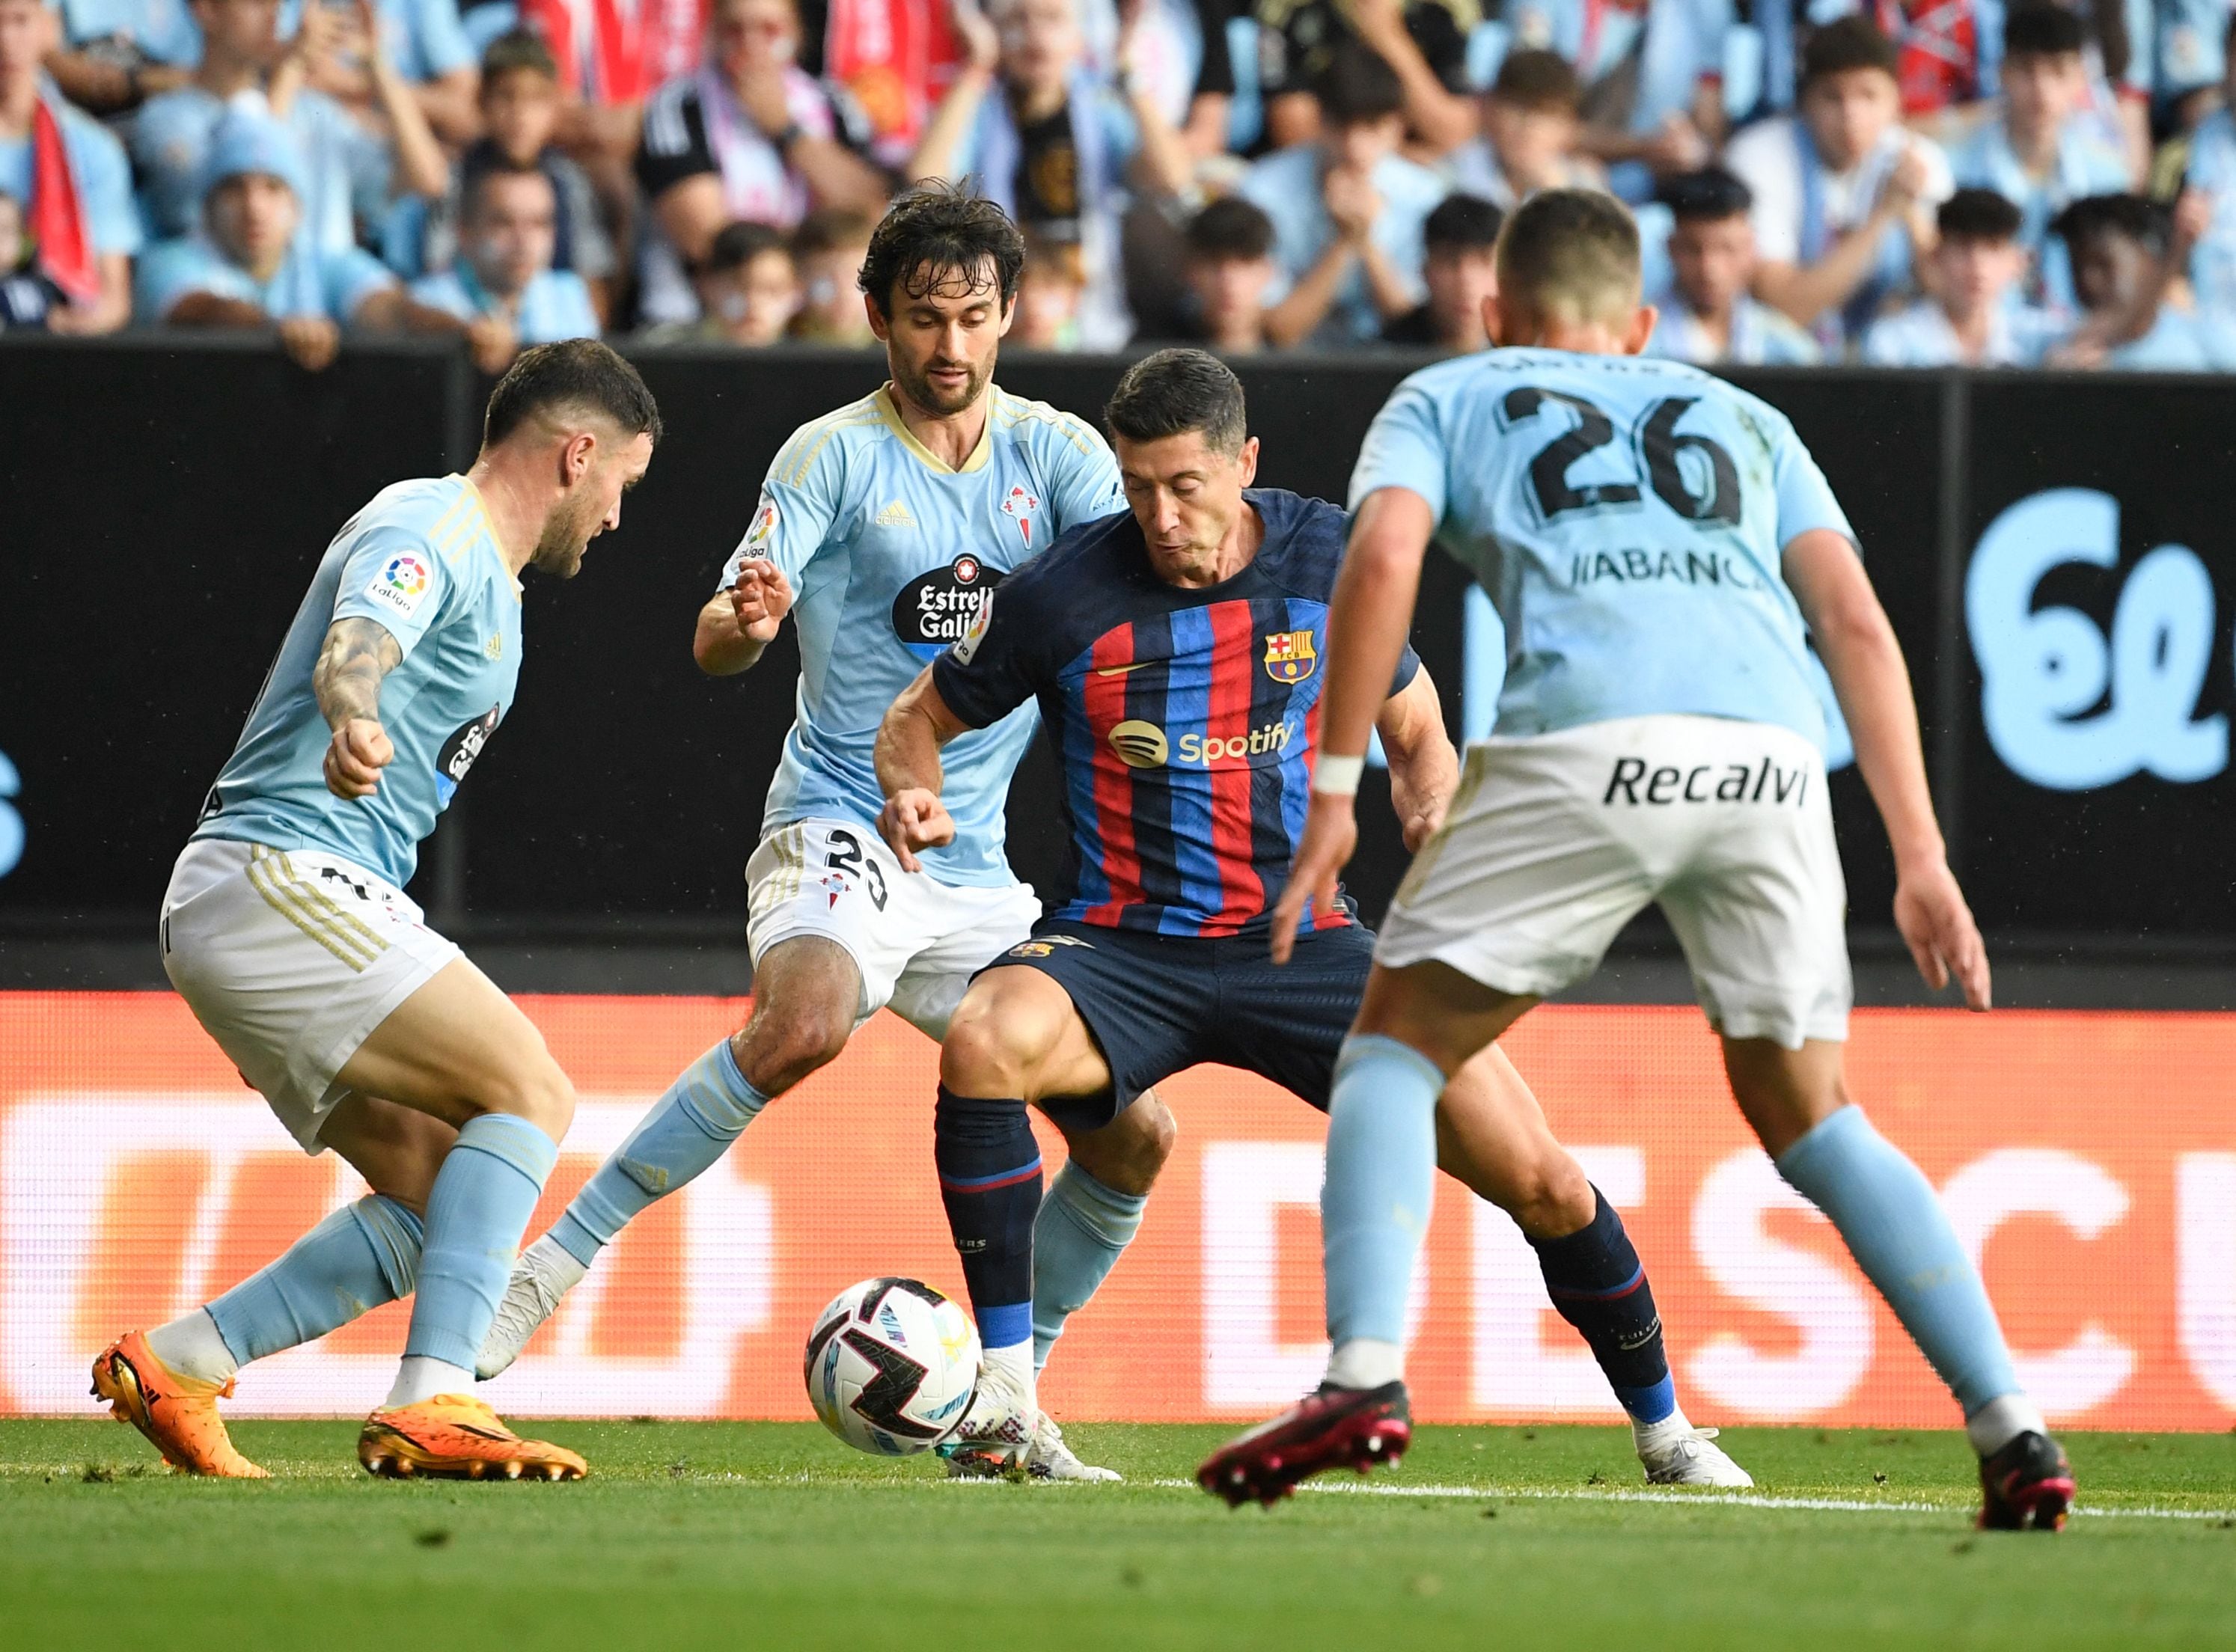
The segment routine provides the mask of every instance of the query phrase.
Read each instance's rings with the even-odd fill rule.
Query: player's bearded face
[[[912,405],[935,416],[952,416],[974,405],[983,394],[993,372],[999,344],[1014,315],[1014,301],[1004,305],[990,259],[974,270],[921,271],[895,285],[893,310],[882,326],[894,384]]]
[[[554,507],[529,562],[541,573],[567,580],[580,572],[590,539],[619,524],[621,497],[648,469],[652,452],[651,437],[643,435],[601,445],[588,472]]]

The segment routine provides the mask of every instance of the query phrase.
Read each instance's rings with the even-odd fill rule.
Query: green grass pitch
[[[812,1425],[553,1423],[536,1431],[586,1452],[595,1476],[581,1485],[376,1483],[355,1466],[352,1423],[241,1423],[235,1439],[279,1478],[257,1484],[187,1482],[164,1474],[138,1436],[108,1420],[0,1422],[0,1647],[209,1648],[769,1648],[1468,1647],[2120,1647],[2236,1645],[2236,1437],[2099,1434],[2070,1437],[2085,1509],[2061,1537],[1973,1532],[1971,1462],[1956,1434],[1732,1430],[1726,1440],[1759,1482],[1752,1504],[1717,1492],[1642,1496],[1625,1430],[1425,1427],[1399,1472],[1302,1494],[1273,1512],[1230,1511],[1181,1483],[1223,1427],[1078,1426],[1073,1442],[1129,1477],[1123,1487],[946,1484],[931,1459],[888,1463],[848,1452]]]

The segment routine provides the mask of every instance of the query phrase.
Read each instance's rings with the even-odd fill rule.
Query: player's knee
[[[538,1051],[539,1059],[522,1062],[494,1081],[480,1100],[482,1111],[510,1114],[535,1125],[555,1142],[562,1140],[571,1123],[576,1100],[573,1085],[548,1052]]]
[[[974,993],[959,1006],[950,1022],[941,1052],[941,1083],[957,1093],[1025,1097],[1032,1093],[1032,1078],[1047,1039],[1036,1038],[1037,1016],[1005,1013],[997,998]]]
[[[1532,1240],[1547,1240],[1566,1236],[1587,1227],[1595,1216],[1597,1196],[1581,1166],[1565,1152],[1557,1150],[1517,1167],[1508,1190],[1512,1202],[1505,1207],[1519,1228]]]
[[[852,1017],[844,1008],[813,1003],[786,1006],[766,1016],[757,1015],[732,1045],[742,1074],[760,1091],[772,1096],[787,1090],[837,1059],[844,1050],[854,1029]]]

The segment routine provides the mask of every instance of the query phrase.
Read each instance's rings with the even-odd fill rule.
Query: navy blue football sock
[[[1615,1208],[1595,1186],[1596,1210],[1592,1221],[1575,1233],[1546,1241],[1531,1240],[1555,1309],[1586,1340],[1622,1406],[1637,1423],[1650,1424],[1669,1417],[1677,1407],[1659,1317],[1647,1274]]]
[[[963,1097],[941,1085],[935,1114],[935,1157],[943,1198],[984,1347],[990,1353],[1032,1342],[1033,1229],[1043,1197],[1041,1156],[1022,1099]]]

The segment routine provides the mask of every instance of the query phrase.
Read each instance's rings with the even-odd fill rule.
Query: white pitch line
[[[1307,1481],[1297,1488],[1303,1491],[1355,1495],[1488,1500],[1496,1499],[1647,1504],[1853,1513],[1950,1514],[1970,1512],[1964,1505],[1904,1501],[1773,1496],[1759,1493],[1733,1494],[1713,1491],[1549,1489]],[[2147,1505],[2107,1506],[2075,1504],[2073,1514],[2091,1518],[2145,1518],[2197,1521],[2236,1521],[2236,1509],[2177,1509]],[[1200,1490],[1194,1480],[1161,1479],[1153,1483],[1161,1488]]]

